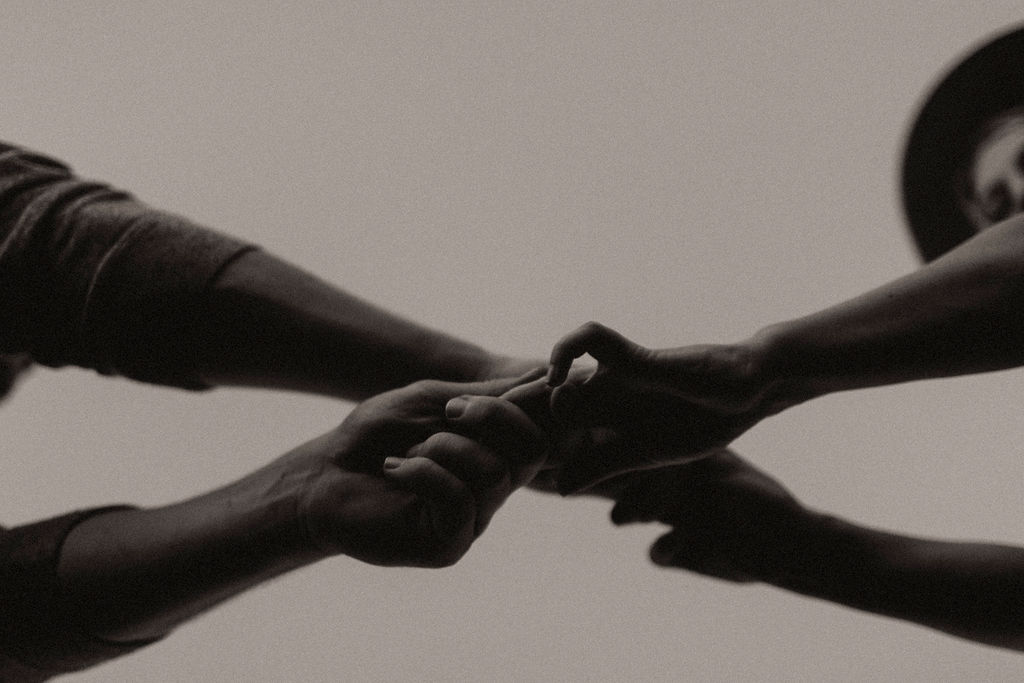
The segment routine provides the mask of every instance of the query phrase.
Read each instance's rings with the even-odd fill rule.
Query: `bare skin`
[[[375,565],[441,567],[455,563],[470,547],[508,496],[538,472],[547,450],[546,436],[517,406],[497,396],[527,378],[470,384],[424,381],[377,396],[361,404],[337,427],[234,483],[177,504],[157,508],[115,511],[91,517],[73,529],[64,544],[58,571],[66,599],[75,606],[80,627],[109,640],[134,641],[158,637],[226,599],[281,574],[331,556],[344,555]]]
[[[620,448],[611,458],[585,456],[565,464],[560,480],[563,491],[577,491],[614,474],[697,458],[724,447],[761,420],[810,399],[845,390],[1005,369],[1024,365],[1024,318],[1019,314],[1024,297],[1024,215],[1019,214],[988,229],[951,252],[912,273],[852,299],[801,318],[767,326],[743,342],[648,349],[597,323],[589,323],[564,336],[552,349],[548,381],[554,388],[552,410],[566,419],[627,434],[638,423],[656,447],[631,453]],[[598,361],[597,369],[586,381],[564,381],[574,359],[588,353]]]
[[[759,582],[873,613],[924,625],[959,637],[994,646],[1024,650],[1024,548],[988,543],[915,538],[861,526],[809,509],[771,477],[730,451],[720,451],[694,463],[629,474],[606,482],[594,492],[617,500],[611,516],[616,524],[659,521],[672,527],[650,549],[655,564],[691,571],[719,579],[740,583]]]

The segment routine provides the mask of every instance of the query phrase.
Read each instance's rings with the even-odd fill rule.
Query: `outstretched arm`
[[[214,279],[197,311],[196,321],[185,341],[193,347],[197,374],[209,385],[242,385],[274,387],[325,394],[358,400],[423,379],[463,382],[519,375],[541,364],[536,361],[498,355],[470,343],[389,312],[344,291],[264,251],[250,251],[235,259]]]
[[[759,410],[764,415],[815,396],[850,389],[1010,368],[1024,363],[1024,215],[1017,215],[990,228],[914,272],[854,298],[801,318],[770,325],[738,344],[696,346],[657,350],[623,344],[598,325],[587,325],[560,340],[552,352],[550,380],[554,386],[563,382],[573,358],[589,352],[611,368],[618,368],[706,405],[741,410]]]
[[[796,320],[770,326],[755,336],[754,345],[761,346],[765,375],[775,387],[768,392],[786,404],[842,390],[1005,369],[1024,365],[1024,217],[1019,214],[984,231],[947,254],[908,275],[851,300]]]
[[[372,564],[435,567],[454,564],[469,548],[510,493],[534,476],[546,452],[545,437],[520,409],[496,396],[515,382],[469,383],[422,382],[374,397],[355,408],[342,425],[230,485],[177,504],[149,509],[110,509],[76,520],[56,544],[60,559],[48,580],[44,570],[21,590],[0,583],[0,678],[10,675],[4,661],[45,674],[86,666],[162,636],[179,624],[242,591],[288,571],[333,555],[346,555]],[[15,550],[12,566],[0,566],[0,574],[16,582],[31,578],[34,560]]]
[[[1024,549],[997,544],[924,539],[890,533],[858,525],[808,509],[775,481],[731,452],[723,451],[691,464],[625,475],[611,495],[619,500],[612,512],[614,522],[661,521],[674,527],[651,547],[651,558],[661,566],[682,568],[725,580],[764,582],[787,590],[885,616],[909,621],[990,645],[1024,650]]]
[[[78,178],[62,163],[0,142],[0,349],[6,386],[28,358],[49,366],[76,365],[144,381],[198,389],[221,384],[279,387],[357,399],[426,378],[466,381],[521,373],[531,362],[501,356],[370,305],[282,260],[242,242],[141,203],[126,193]]]
[[[645,434],[661,438],[666,453],[642,460],[625,457],[602,464],[593,459],[570,464],[564,476],[566,489],[580,488],[618,472],[697,457],[725,446],[760,420],[807,400],[837,391],[1018,367],[1024,362],[1024,215],[1018,215],[990,228],[919,270],[855,298],[801,318],[770,325],[743,342],[654,349],[644,347],[599,324],[589,323],[561,338],[551,352],[549,383],[556,388],[552,408],[570,421],[616,429],[643,421]],[[588,353],[600,362],[596,372],[587,382],[565,381],[574,359]]]

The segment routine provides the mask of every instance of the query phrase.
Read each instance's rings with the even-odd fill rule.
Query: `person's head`
[[[1024,210],[1024,25],[1019,25],[981,42],[942,76],[923,101],[907,137],[902,166],[902,198],[906,217],[919,253],[927,261],[933,260],[995,223]]]
[[[1024,106],[1003,113],[988,121],[974,139],[973,150],[960,174],[961,183],[957,189],[961,207],[973,227],[979,232],[990,226],[1024,210]]]

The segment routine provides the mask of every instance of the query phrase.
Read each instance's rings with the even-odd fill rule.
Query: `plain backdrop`
[[[404,2],[6,2],[0,29],[0,138],[52,154],[87,176],[131,190],[144,201],[252,241],[379,305],[502,352],[543,358],[559,335],[592,318],[650,346],[738,340],[769,323],[811,312],[905,273],[916,266],[897,197],[898,162],[906,127],[925,90],[966,48],[1019,18],[1020,2]],[[1019,681],[1024,665],[1019,655],[758,585],[738,586],[650,566],[645,552],[659,527],[612,528],[606,502],[523,493],[513,498],[461,564],[446,570],[380,569],[341,557],[282,578],[204,616],[153,647],[72,678],[77,681],[187,682],[196,681]],[[809,504],[869,525],[937,537],[1024,543],[1022,508],[1024,374],[1012,372],[846,393],[804,405],[756,427],[735,445]],[[193,394],[70,370],[38,370],[0,410],[0,519],[10,525],[100,503],[167,503],[228,481],[339,423],[351,404],[289,393],[232,389]]]

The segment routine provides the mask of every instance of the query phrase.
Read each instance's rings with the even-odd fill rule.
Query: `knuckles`
[[[586,322],[577,329],[577,334],[582,337],[591,338],[605,336],[610,332],[610,329],[601,323],[591,320]]]
[[[502,411],[501,409],[506,402],[495,397],[477,396],[466,397],[467,403],[464,411],[458,419],[463,422],[483,426],[493,425],[496,420]]]
[[[445,453],[451,453],[460,457],[466,457],[471,449],[464,439],[453,433],[449,432],[438,432],[431,435],[420,444],[416,449],[416,455],[429,458],[434,459],[440,454]]]
[[[416,450],[415,455],[428,458],[437,462],[457,465],[463,476],[470,480],[465,482],[475,491],[507,488],[511,478],[508,464],[500,458],[484,450],[482,446],[466,438],[450,432],[442,432],[433,435],[423,442]]]

